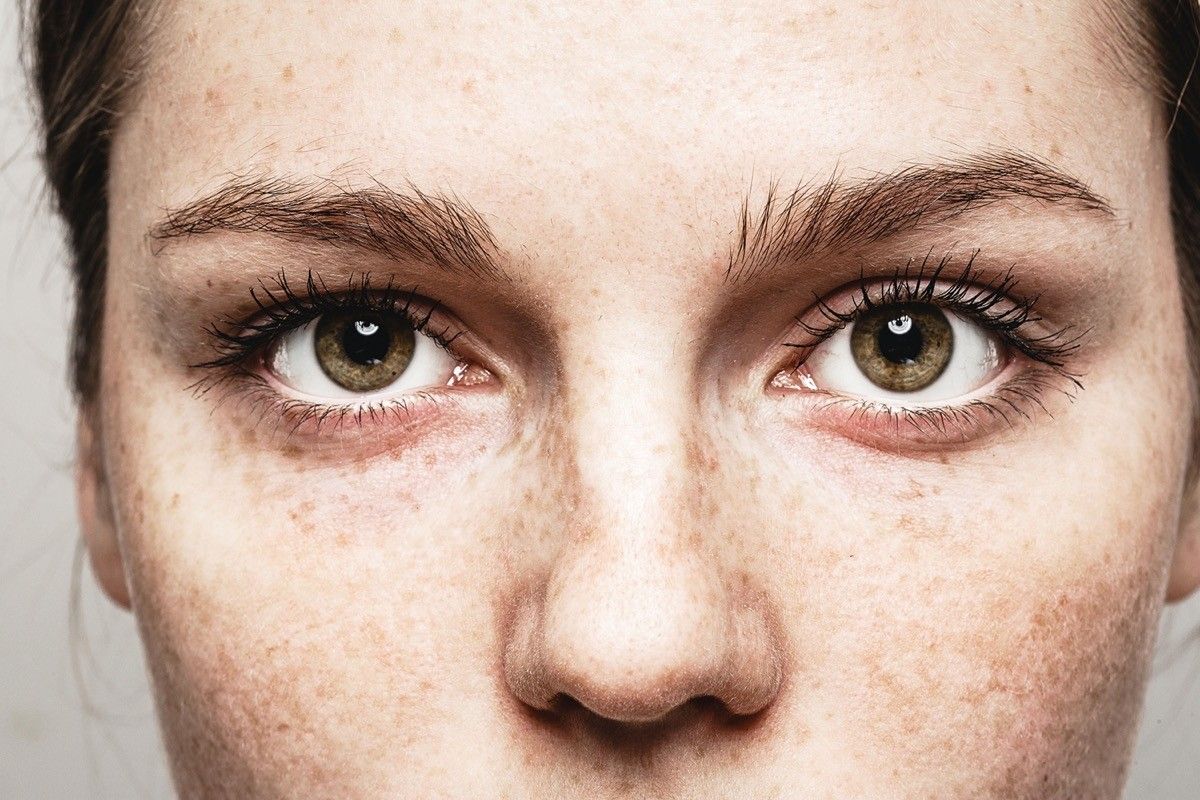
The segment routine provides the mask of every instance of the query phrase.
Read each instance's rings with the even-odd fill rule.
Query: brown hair
[[[70,359],[72,386],[84,405],[93,400],[98,388],[100,332],[102,326],[107,265],[108,173],[112,137],[140,63],[138,37],[146,28],[141,0],[35,0],[26,12],[31,77],[40,113],[43,155],[48,182],[56,208],[66,224],[75,297],[75,312]]]
[[[100,339],[106,271],[107,191],[111,138],[133,87],[144,51],[138,38],[146,33],[149,0],[33,0],[26,14],[32,49],[31,72],[41,115],[44,161],[53,198],[68,230],[76,304],[71,356],[73,390],[86,407],[94,400],[98,387]],[[1162,97],[1169,126],[1171,200],[1179,273],[1190,331],[1193,387],[1200,385],[1200,76],[1195,75],[1200,47],[1200,3],[1195,0],[1148,0],[1131,16],[1128,0],[1111,0],[1098,6],[1109,11],[1118,32],[1115,58],[1132,57],[1131,71],[1143,74],[1148,63],[1154,89]]]

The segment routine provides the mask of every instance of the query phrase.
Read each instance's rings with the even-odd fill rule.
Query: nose
[[[511,692],[531,708],[553,712],[566,697],[595,715],[619,723],[655,723],[693,700],[715,700],[732,715],[751,715],[768,707],[778,692],[781,675],[779,647],[765,602],[744,577],[732,578],[737,566],[715,546],[727,540],[722,531],[705,530],[694,494],[704,488],[689,465],[689,449],[672,440],[670,420],[638,420],[626,410],[619,422],[605,415],[603,442],[580,431],[572,439],[582,445],[569,470],[584,490],[575,494],[579,504],[556,517],[562,528],[550,533],[561,543],[539,580],[530,583],[516,606],[504,651],[504,674]]]
[[[776,648],[762,610],[753,602],[736,602],[714,574],[697,559],[677,554],[678,561],[669,566],[662,561],[672,557],[652,544],[644,548],[622,547],[610,542],[580,554],[556,572],[541,592],[528,595],[519,608],[505,656],[506,677],[513,693],[532,708],[551,711],[559,698],[570,698],[597,716],[622,723],[647,723],[661,720],[693,699],[714,698],[733,715],[752,715],[768,706],[778,690],[780,672]]]

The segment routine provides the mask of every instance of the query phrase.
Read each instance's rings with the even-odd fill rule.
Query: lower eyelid
[[[1038,364],[1011,365],[980,391],[949,403],[898,405],[821,390],[777,389],[771,391],[779,402],[798,402],[804,405],[800,412],[805,424],[833,432],[879,450],[939,449],[955,445],[977,444],[1050,414],[1050,404],[1063,399],[1071,403],[1082,386],[1077,376],[1066,376],[1053,368]]]

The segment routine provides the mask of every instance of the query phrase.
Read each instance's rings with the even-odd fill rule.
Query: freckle
[[[180,499],[180,495],[177,493],[173,493],[171,497],[169,506],[173,509],[178,507]]]
[[[476,85],[474,79],[468,79],[461,84],[462,91],[466,94],[474,94]]]
[[[284,81],[291,81],[294,77],[294,68],[292,64],[288,64],[281,72],[281,76]]]
[[[1024,87],[1024,92],[1027,94],[1032,94],[1033,92],[1031,85],[1025,82]]]
[[[214,88],[211,87],[206,89],[204,99],[206,104],[212,106],[219,105],[221,101],[218,91]]]
[[[389,37],[389,41],[396,44],[402,43],[405,38],[401,29],[395,26],[390,32]]]
[[[213,284],[211,279],[206,279],[206,287],[208,288],[212,288]]]
[[[1054,143],[1051,147],[1050,153],[1052,157],[1057,158],[1061,157],[1062,153],[1061,149],[1058,143]]]
[[[426,467],[435,467],[438,461],[437,453],[428,453],[424,458],[424,462]]]

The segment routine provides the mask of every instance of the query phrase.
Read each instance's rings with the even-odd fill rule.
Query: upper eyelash
[[[805,343],[786,343],[790,347],[811,348],[870,311],[880,307],[902,303],[928,303],[968,316],[978,324],[1002,337],[1007,344],[1033,360],[1046,365],[1082,389],[1079,376],[1069,371],[1067,365],[1080,348],[1086,331],[1076,331],[1068,325],[1043,335],[1021,334],[1022,328],[1042,320],[1035,310],[1039,295],[1022,298],[1015,296],[1017,281],[1011,268],[995,277],[989,279],[973,266],[980,250],[975,250],[953,280],[939,288],[938,281],[953,262],[950,253],[932,263],[930,252],[919,262],[909,261],[903,269],[897,268],[873,297],[870,282],[863,272],[854,297],[854,308],[840,312],[819,296],[815,298],[816,307],[827,324],[818,326],[798,318],[797,323],[813,340]]]
[[[369,271],[350,277],[344,290],[331,289],[321,277],[311,270],[306,275],[304,294],[296,293],[282,270],[268,283],[260,280],[257,287],[251,289],[250,294],[259,311],[256,321],[246,322],[228,318],[205,328],[218,353],[217,358],[191,365],[195,368],[236,367],[282,334],[295,329],[326,313],[343,310],[351,310],[395,314],[405,317],[414,330],[427,336],[442,348],[449,350],[462,331],[452,331],[448,326],[439,330],[430,325],[440,306],[437,302],[422,298],[414,287],[408,290],[397,286],[393,276],[382,286],[373,286]],[[419,313],[413,307],[418,300],[425,306]]]

